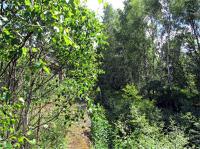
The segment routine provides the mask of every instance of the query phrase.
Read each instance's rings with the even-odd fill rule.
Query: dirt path
[[[84,119],[85,120],[80,120],[80,121],[75,123],[69,128],[66,138],[68,143],[66,144],[68,144],[67,149],[90,149],[91,143],[89,138],[90,132],[91,121],[90,120],[88,115],[86,113],[86,115]]]

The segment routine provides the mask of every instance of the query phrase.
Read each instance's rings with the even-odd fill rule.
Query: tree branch
[[[10,65],[10,64],[18,59],[17,53],[15,53],[11,59],[3,70],[1,74],[0,75],[1,78],[2,76],[6,71],[7,69]],[[20,47],[19,47],[17,51],[23,48],[27,41],[31,36],[33,34],[33,30],[32,32],[28,33]]]

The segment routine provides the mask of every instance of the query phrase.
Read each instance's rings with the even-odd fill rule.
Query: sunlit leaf
[[[31,5],[31,1],[29,0],[25,0],[25,5],[30,6]]]
[[[18,100],[23,103],[25,102],[23,98],[21,96]]]
[[[43,66],[43,70],[48,74],[50,74],[50,70],[47,66]]]
[[[64,40],[66,44],[67,46],[68,44],[68,46],[73,44],[73,43],[70,37],[68,36],[64,36]]]
[[[24,56],[28,55],[27,54],[28,49],[24,47],[22,49],[22,55]]]
[[[98,2],[100,5],[103,1],[104,0],[98,0]]]

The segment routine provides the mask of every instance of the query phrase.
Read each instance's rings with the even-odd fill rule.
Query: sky
[[[101,5],[99,5],[98,0],[88,0],[87,2],[87,6],[91,9],[98,13],[100,15],[104,14],[103,13],[103,6]],[[112,4],[113,8],[118,9],[123,9],[123,1],[125,0],[105,0],[109,3]]]

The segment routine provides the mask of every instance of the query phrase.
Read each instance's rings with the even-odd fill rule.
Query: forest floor
[[[66,139],[67,141],[67,149],[89,149],[91,148],[90,133],[91,122],[89,117],[86,113],[84,119],[79,120],[79,121],[72,124],[71,126],[67,131]]]

